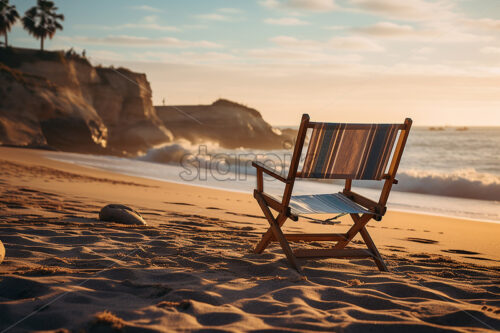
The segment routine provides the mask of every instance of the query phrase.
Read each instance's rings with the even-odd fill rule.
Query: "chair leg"
[[[278,225],[276,221],[273,219],[269,221],[272,226],[272,230],[274,235],[279,242],[291,266],[301,274],[301,270],[298,264],[297,264],[295,255],[294,255],[292,250],[281,229]]]
[[[301,274],[301,270],[299,266],[296,261],[295,255],[294,255],[292,250],[281,229],[281,226],[287,218],[280,218],[281,214],[277,217],[283,220],[280,225],[277,220],[273,216],[271,212],[267,206],[265,202],[261,197],[257,197],[257,200],[269,223],[271,232],[279,242],[291,266]],[[264,240],[264,236],[267,234],[266,232],[257,247],[262,247],[262,251],[266,247],[270,240],[270,235],[268,239]],[[266,245],[264,246],[260,244]],[[264,243],[267,242],[267,244]]]
[[[345,241],[340,241],[335,245],[334,249],[342,249],[346,247],[350,241],[354,238],[357,233],[360,233],[364,241],[368,248],[373,254],[373,258],[376,264],[380,271],[389,271],[377,248],[366,228],[366,225],[372,217],[372,215],[365,214],[361,216],[355,214],[351,214],[354,224],[347,233],[347,237]]]
[[[360,231],[360,233],[365,243],[369,249],[373,252],[374,256],[374,260],[376,264],[380,271],[388,271],[388,269],[377,248],[366,228],[367,227],[363,227]]]
[[[356,214],[350,214],[352,219],[354,223],[354,225],[348,230],[346,239],[342,241],[340,241],[333,247],[336,249],[342,249],[346,247],[351,241],[360,231],[368,222],[371,219],[372,215],[366,214],[362,215],[361,217]]]
[[[261,253],[265,250],[270,243],[273,235],[273,232],[271,226],[267,231],[263,234],[261,239],[254,249],[254,253],[260,254]],[[276,219],[278,226],[281,227],[284,223],[286,221],[286,217],[280,214]]]

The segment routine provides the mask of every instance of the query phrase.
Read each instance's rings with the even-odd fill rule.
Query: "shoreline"
[[[249,194],[248,191],[235,189],[230,189],[219,187],[207,185],[197,184],[191,184],[184,182],[172,180],[167,180],[156,177],[140,175],[136,175],[131,173],[124,172],[112,171],[103,168],[92,166],[82,166],[84,167],[97,170],[106,171],[122,175],[141,178],[156,181],[181,185],[197,187],[208,189],[218,190],[225,191],[233,193],[245,194]],[[387,209],[395,212],[408,213],[420,215],[425,215],[433,217],[442,217],[477,222],[487,223],[500,224],[500,221],[477,218],[450,215],[437,213],[416,211],[416,210],[400,208],[389,208]],[[49,159],[60,162],[69,164],[80,165],[75,162],[71,162],[63,161],[53,158],[48,157]],[[432,197],[436,195],[429,194],[425,194],[409,192],[399,192],[402,193],[410,193],[423,195]],[[456,199],[455,197],[444,197],[445,198]],[[398,192],[396,189],[392,192]],[[470,200],[478,200],[476,199],[467,199]],[[439,196],[435,196],[441,198],[443,198]],[[457,198],[462,199],[464,198]]]
[[[164,164],[148,161],[124,158],[127,167],[118,166],[109,160],[115,157],[60,152],[54,153],[44,153],[44,157],[60,162],[92,168],[129,176],[176,184],[194,186],[209,189],[214,189],[237,193],[251,194],[253,190],[253,184],[249,184],[248,180],[254,180],[254,174],[245,174],[245,180],[237,180],[232,188],[222,185],[220,181],[215,179],[211,176],[203,181],[184,181],[171,174],[175,168],[175,173],[184,172],[183,166],[172,164]],[[429,194],[398,191],[397,186],[393,189],[388,205],[390,210],[435,216],[455,218],[486,223],[500,223],[500,217],[497,213],[497,201],[451,197]],[[323,193],[330,184],[321,183],[319,188],[312,188],[319,184],[307,181],[298,183],[294,191],[300,190],[300,186],[304,185],[311,187],[307,193],[298,193],[298,194],[318,193]],[[138,163],[146,163],[145,167],[155,175],[147,175],[142,171],[137,171]],[[368,187],[359,187],[360,193],[367,190],[366,196],[377,195],[376,191]],[[462,211],[458,208],[465,207],[476,207],[471,211]],[[162,168],[166,168],[162,172],[162,176],[157,172]],[[492,213],[495,218],[488,218]],[[337,187],[341,190],[340,185],[332,185]],[[485,216],[476,216],[481,214]]]

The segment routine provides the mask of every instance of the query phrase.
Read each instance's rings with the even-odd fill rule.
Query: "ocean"
[[[500,127],[454,128],[450,127],[430,129],[417,127],[412,129],[397,176],[399,183],[393,187],[388,203],[388,209],[463,218],[500,223]],[[125,158],[69,153],[45,153],[48,158],[130,175],[197,186],[202,186],[240,192],[252,193],[256,181],[255,172],[250,165],[253,159],[266,160],[267,164],[285,172],[290,160],[291,149],[274,150],[224,149],[210,143],[195,145],[184,141],[180,141],[153,148],[142,156],[135,158]],[[334,193],[342,189],[342,182],[301,181],[296,182],[293,194]],[[354,190],[377,200],[379,182],[357,182],[354,186],[363,186]],[[265,178],[265,190],[275,194],[282,192],[283,185],[275,180]]]

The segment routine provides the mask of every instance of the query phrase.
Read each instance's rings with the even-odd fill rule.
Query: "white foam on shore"
[[[190,169],[175,165],[162,164],[117,157],[88,155],[72,153],[46,152],[45,156],[51,159],[114,172],[127,175],[188,185],[205,187],[245,193],[252,193],[255,183],[255,176],[246,174],[234,174],[230,172],[222,175],[209,169]],[[388,205],[390,209],[407,212],[460,218],[486,222],[500,223],[500,203],[496,201],[458,198],[406,192],[401,192],[396,189],[401,185],[396,185],[390,196]],[[309,181],[297,181],[294,190],[294,194],[327,193],[335,193],[342,189],[341,185]],[[267,192],[279,194],[283,188],[279,181],[266,180],[265,184]],[[358,188],[357,192],[372,198],[377,198],[379,191],[374,189],[364,188]],[[401,177],[401,184],[406,181]]]
[[[425,168],[405,168],[404,164],[399,170],[398,177],[401,181],[397,191],[427,194],[439,196],[454,197],[483,200],[500,201],[500,175],[486,172],[479,172],[474,167],[460,168],[451,170],[435,169],[431,166]],[[266,161],[277,169],[286,169],[289,164],[291,151],[281,150],[262,151],[245,149],[233,150],[224,149],[210,143],[198,146],[185,141],[178,141],[151,148],[143,156],[136,158],[142,161],[161,163],[173,163],[178,164],[182,161],[194,160],[198,165],[204,165],[208,168],[222,168],[238,174],[255,174],[255,169],[251,167],[251,161],[257,159]],[[368,187],[377,187],[376,181],[373,185],[365,183],[359,186]]]

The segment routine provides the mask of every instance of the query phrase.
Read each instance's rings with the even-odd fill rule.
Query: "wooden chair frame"
[[[301,173],[297,171],[308,128],[314,127],[316,123],[310,121],[309,115],[305,114],[302,117],[287,178],[268,168],[264,164],[257,162],[252,163],[257,172],[257,187],[254,191],[254,196],[270,225],[269,229],[265,232],[254,250],[255,253],[262,253],[271,242],[275,241],[279,242],[291,266],[301,273],[300,267],[297,263],[296,258],[319,258],[323,257],[346,258],[372,258],[380,271],[389,271],[386,265],[366,228],[367,223],[372,219],[380,221],[386,210],[386,204],[393,184],[397,184],[396,175],[412,123],[411,119],[407,118],[399,128],[400,132],[389,167],[387,174],[384,174],[384,182],[378,202],[351,191],[352,179],[346,179],[343,194],[356,203],[374,213],[372,214],[350,214],[354,223],[346,233],[318,233],[284,234],[281,228],[288,218],[297,221],[299,217],[291,213],[289,205],[295,180],[301,177]],[[286,184],[281,202],[269,196],[264,193],[263,173]],[[316,241],[331,241],[336,242],[333,248],[325,249],[302,249],[292,250],[289,243],[299,241],[309,242]],[[359,232],[367,248],[363,249],[346,249],[346,247]],[[270,208],[276,211],[276,216],[271,212]]]

